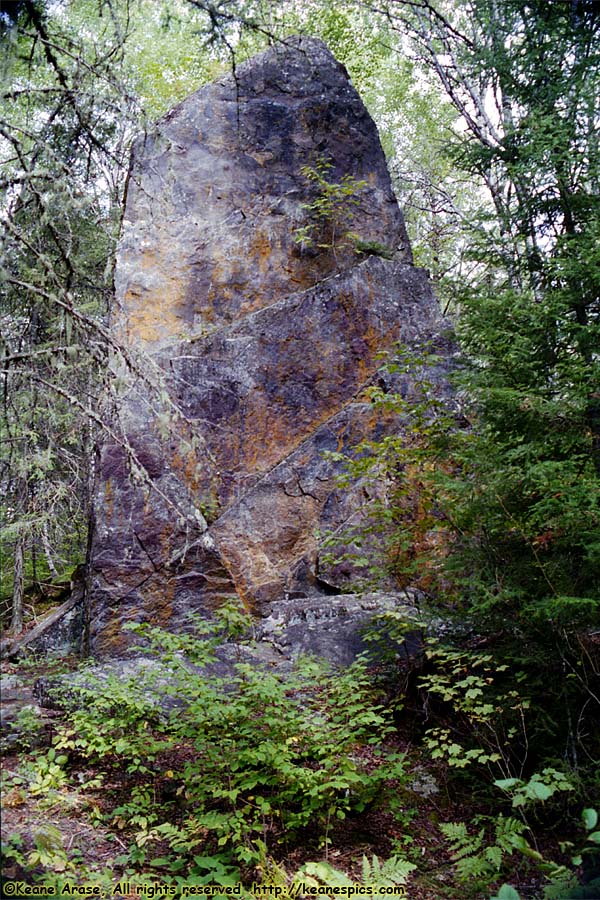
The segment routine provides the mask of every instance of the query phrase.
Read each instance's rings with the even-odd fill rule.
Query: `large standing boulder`
[[[225,595],[238,594],[253,611],[264,612],[285,596],[347,589],[321,576],[317,535],[324,527],[337,528],[357,505],[357,488],[343,494],[335,485],[336,464],[324,451],[346,451],[384,427],[364,394],[380,366],[379,354],[398,340],[407,345],[440,339],[441,320],[424,271],[413,267],[409,244],[374,123],[340,65],[321,42],[303,38],[272,48],[178,105],[134,145],[116,272],[113,329],[137,361],[126,374],[114,436],[101,450],[89,566],[87,617],[90,647],[97,654],[118,655],[129,642],[123,623],[145,619],[172,629],[184,627],[190,610],[206,615]]]

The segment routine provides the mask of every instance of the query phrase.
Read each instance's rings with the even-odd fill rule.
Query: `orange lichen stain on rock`
[[[245,548],[237,554],[235,542],[228,541],[229,536],[228,529],[222,529],[220,535],[225,537],[225,541],[217,540],[218,550],[223,563],[230,576],[235,587],[236,593],[247,611],[252,614],[256,613],[256,606],[254,602],[254,597],[251,589],[252,585],[248,583],[242,563],[246,561]]]
[[[274,153],[269,151],[265,151],[261,152],[257,150],[253,151],[246,151],[246,154],[257,162],[258,162],[261,167],[264,167],[265,163],[270,162],[274,157]]]
[[[240,426],[239,433],[242,439],[239,450],[238,463],[246,471],[264,472],[285,455],[289,438],[284,423],[276,415],[261,392],[255,391],[251,396],[245,412],[244,420]]]
[[[179,474],[184,482],[193,494],[199,491],[205,478],[204,479],[205,472],[201,470],[198,457],[196,453],[193,449],[189,449],[185,453],[182,448],[171,452],[169,459],[171,469]]]
[[[341,290],[337,297],[336,305],[332,310],[333,317],[342,319],[349,318],[353,330],[356,330],[357,321],[361,321],[364,317],[364,312],[350,283],[345,290]]]
[[[301,444],[311,433],[314,419],[310,419],[308,423],[303,420],[281,402],[277,404],[269,401],[267,397],[257,392],[252,403],[248,406],[243,424],[243,442],[240,454],[240,467],[249,472],[264,473],[278,463]],[[327,409],[323,415],[325,420],[330,413]]]
[[[167,628],[173,615],[173,606],[175,594],[175,584],[173,579],[163,579],[160,584],[160,588],[152,590],[144,590],[142,597],[142,609],[145,614],[144,618],[153,624],[160,627]]]
[[[100,635],[96,639],[95,644],[100,655],[114,656],[125,650],[131,646],[132,640],[131,633],[123,630],[123,626],[128,622],[136,622],[140,621],[139,609],[135,608],[130,608],[127,613],[117,617],[112,617],[108,623],[103,627]]]
[[[363,387],[380,365],[375,355],[383,348],[381,337],[373,326],[368,326],[365,330],[362,340],[363,340],[368,353],[358,359],[356,370],[356,379],[358,386]],[[391,343],[394,336],[393,331],[388,335],[387,346]]]
[[[200,489],[200,469],[196,453],[191,448],[185,455],[183,461],[183,475],[186,482],[194,493]]]
[[[125,326],[126,338],[129,344],[155,344],[162,340],[168,340],[181,333],[184,324],[181,317],[177,312],[177,303],[181,297],[172,284],[157,292],[143,294],[142,302],[138,302],[135,306],[130,302],[131,298],[129,292],[125,297],[129,310]]]
[[[264,229],[257,229],[254,233],[253,239],[249,249],[248,257],[255,258],[258,262],[259,274],[264,275],[270,267],[271,258],[274,251],[271,241]]]
[[[337,431],[337,443],[336,452],[340,453],[343,452],[345,447],[347,434],[348,434],[348,423],[344,421],[339,427]]]
[[[154,513],[152,502],[152,490],[146,487],[143,497],[143,503],[141,513],[144,519],[153,517]]]
[[[182,331],[185,294],[185,285],[174,274],[168,263],[168,254],[161,245],[155,249],[146,250],[136,264],[140,273],[150,273],[156,281],[156,286],[148,288],[134,282],[130,284],[122,299],[122,321],[116,323],[117,329],[130,344],[143,343],[155,344],[159,341],[172,338]]]
[[[236,589],[245,606],[255,610],[257,605],[257,596],[263,599],[264,587],[269,586],[270,595],[269,599],[275,599],[278,595],[282,595],[285,585],[285,579],[265,553],[257,548],[244,548],[243,562],[238,565],[238,574],[235,579]]]
[[[254,498],[256,502],[249,506],[243,503],[238,515],[231,515],[220,522],[213,533],[239,594],[252,605],[274,599],[283,594],[290,565],[307,553],[314,550],[313,529],[307,529],[305,524],[316,523],[320,503],[313,496],[288,496],[275,489],[266,497],[261,494]]]
[[[167,521],[161,531],[159,537],[160,549],[161,547],[160,556],[161,560],[164,560],[167,566],[171,558],[181,542],[179,535],[174,536],[174,527],[172,521]]]
[[[240,319],[248,315],[261,309],[266,305],[264,295],[260,292],[256,292],[247,296],[242,301],[239,308],[239,317]]]
[[[194,312],[200,314],[204,320],[214,325],[226,322],[236,321],[240,316],[240,309],[244,302],[245,297],[252,288],[248,284],[248,273],[239,260],[239,251],[234,248],[224,245],[213,251],[211,257],[210,280],[205,296],[196,297]]]

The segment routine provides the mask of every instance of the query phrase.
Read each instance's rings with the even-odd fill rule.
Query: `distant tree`
[[[593,683],[599,665],[590,630],[600,622],[600,231],[599,175],[600,17],[595,3],[476,0],[397,2],[387,3],[384,13],[414,59],[436,76],[459,117],[447,147],[457,172],[468,178],[482,200],[461,223],[455,239],[472,266],[467,279],[446,286],[454,298],[455,326],[463,352],[461,380],[469,426],[441,432],[430,422],[412,447],[410,436],[401,448],[391,477],[400,483],[398,507],[385,513],[398,529],[395,542],[402,547],[428,530],[438,541],[412,542],[412,553],[395,557],[401,579],[428,572],[428,589],[440,600],[449,602],[482,630],[495,635],[498,659],[526,672],[528,689],[536,694],[554,741],[565,741],[560,751],[575,765],[599,706]],[[420,489],[420,520],[412,522],[405,497]],[[443,565],[439,551],[441,535],[448,551]]]
[[[110,340],[105,321],[112,280],[111,256],[118,224],[128,140],[137,113],[135,100],[120,72],[127,31],[127,4],[120,4],[118,14],[106,3],[103,18],[93,16],[87,3],[87,28],[64,6],[49,14],[44,3],[24,1],[7,9],[2,21],[3,89],[0,99],[1,207],[3,230],[1,241],[3,425],[0,464],[4,521],[3,558],[14,561],[13,569],[3,573],[2,595],[13,593],[12,628],[21,629],[24,584],[53,577],[78,561],[85,543],[86,515],[95,424],[102,416],[99,396],[105,377]]]
[[[487,187],[495,212],[465,230],[477,268],[474,280],[456,288],[461,311],[457,328],[472,365],[468,370],[467,387],[475,399],[477,425],[469,440],[467,480],[454,499],[470,524],[472,559],[479,559],[502,606],[509,591],[518,594],[529,609],[544,597],[545,615],[565,597],[565,609],[589,609],[589,602],[574,606],[572,598],[599,600],[600,535],[599,476],[600,292],[599,118],[596,103],[600,88],[600,21],[595,4],[476,0],[468,3],[411,5],[413,38],[428,66],[434,70],[462,118],[464,129],[455,142],[454,155],[458,166]]]

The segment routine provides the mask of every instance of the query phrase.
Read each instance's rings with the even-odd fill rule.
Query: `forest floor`
[[[6,886],[10,880],[32,883],[32,876],[53,872],[66,876],[72,885],[82,888],[99,884],[102,896],[134,896],[140,892],[130,886],[122,894],[126,870],[131,871],[130,848],[135,842],[135,828],[119,828],[111,813],[119,803],[130,796],[131,780],[114,769],[110,780],[94,787],[97,773],[92,766],[75,765],[68,780],[40,780],[38,760],[41,754],[48,771],[47,752],[62,716],[56,711],[44,719],[37,733],[38,748],[17,747],[5,753],[1,761],[2,783],[2,838],[9,850],[4,860],[2,897],[11,895]],[[337,823],[331,830],[328,850],[319,849],[318,838],[307,829],[304,840],[276,854],[278,868],[290,880],[305,862],[324,860],[359,884],[362,879],[362,858],[401,856],[416,866],[406,885],[406,897],[412,900],[490,900],[494,886],[479,891],[475,882],[458,882],[448,843],[438,827],[441,822],[470,822],[487,812],[470,801],[467,793],[458,794],[446,764],[426,758],[418,742],[395,736],[391,750],[405,754],[411,779],[400,789],[402,801],[394,812],[375,806],[368,811]],[[542,896],[539,874],[524,860],[515,860],[515,870],[510,875],[511,883],[519,890],[522,900]],[[31,686],[47,668],[2,664],[3,676],[17,675]],[[160,871],[154,870],[145,878],[142,866],[137,879],[150,884],[162,883]],[[248,869],[245,887],[260,879],[256,870]],[[37,789],[31,786],[36,771]]]

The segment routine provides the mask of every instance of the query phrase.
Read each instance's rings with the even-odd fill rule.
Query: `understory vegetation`
[[[373,652],[342,673],[307,658],[285,673],[255,663],[251,624],[234,605],[224,606],[214,623],[194,622],[189,634],[176,636],[147,627],[148,664],[128,677],[100,678],[90,664],[70,683],[68,707],[43,720],[25,706],[3,762],[5,878],[69,895],[76,885],[96,885],[100,896],[151,894],[149,884],[181,897],[185,887],[259,885],[310,894],[373,884],[403,889],[416,900],[559,900],[600,897],[600,239],[599,172],[600,17],[595,0],[391,0],[382,4],[187,0],[27,0],[0,5],[0,157],[2,388],[0,467],[3,563],[0,614],[15,637],[66,592],[72,571],[84,559],[96,440],[110,429],[122,371],[135,372],[159,398],[161,381],[149,362],[122,345],[106,326],[129,149],[133,135],[189,92],[242,59],[298,30],[322,37],[348,69],[378,125],[418,263],[429,270],[455,343],[452,367],[436,346],[396,350],[382,361],[381,386],[370,390],[373,408],[401,423],[398,433],[362,445],[345,461],[349,478],[362,480],[368,502],[354,532],[332,538],[330,551],[355,568],[354,590],[382,585],[417,596],[422,620],[417,626],[389,613],[364,637]],[[304,171],[316,194],[296,235],[298,245],[388,255],[394,248],[361,245],[355,181],[334,182],[325,160]],[[5,666],[7,676],[31,681],[48,663],[28,659]],[[124,447],[138,478],[145,472],[130,447]]]
[[[251,619],[232,602],[224,605],[214,622],[195,621],[193,633],[177,636],[149,626],[132,626],[146,642],[148,661],[127,672],[85,667],[69,677],[67,695],[58,674],[50,681],[67,710],[49,728],[39,721],[21,722],[16,733],[23,752],[17,769],[9,757],[3,772],[5,808],[11,820],[26,810],[28,828],[5,835],[5,878],[41,884],[62,895],[76,885],[95,885],[102,896],[113,896],[116,885],[160,887],[171,895],[182,896],[191,888],[246,885],[279,886],[284,896],[351,885],[407,886],[409,897],[491,897],[495,887],[501,899],[519,896],[507,882],[515,879],[537,898],[595,896],[577,891],[580,880],[591,882],[600,838],[597,813],[589,799],[597,774],[535,744],[537,718],[551,713],[531,697],[526,678],[480,650],[452,648],[429,638],[411,658],[402,654],[407,623],[385,617],[365,635],[381,650],[338,672],[311,658],[300,658],[291,671],[277,671],[247,655],[253,646]],[[109,852],[95,853],[68,838],[76,820],[103,834]],[[585,749],[597,753],[597,737]]]

